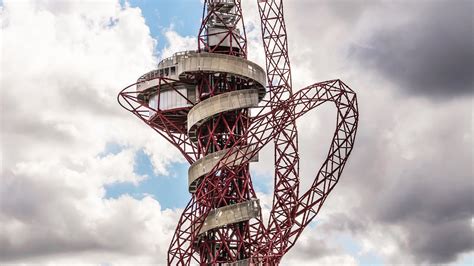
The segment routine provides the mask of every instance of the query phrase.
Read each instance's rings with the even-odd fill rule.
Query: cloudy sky
[[[1,169],[0,190],[0,264],[59,264],[82,263],[105,264],[133,263],[165,265],[166,252],[179,215],[189,198],[186,186],[188,165],[174,149],[144,124],[121,108],[116,101],[116,94],[142,74],[152,69],[160,59],[180,50],[194,49],[201,12],[201,0],[97,0],[93,1],[65,0],[2,0],[0,4]],[[340,182],[326,203],[318,219],[306,230],[296,246],[284,258],[282,265],[448,264],[453,265],[474,265],[473,95],[474,79],[474,2],[469,0],[451,0],[441,1],[287,0],[285,6],[295,90],[318,81],[340,78],[358,93],[360,113],[360,123],[356,145]],[[302,186],[307,187],[324,156],[334,127],[335,112],[330,105],[305,115],[298,123],[299,129]],[[264,66],[256,0],[242,0],[248,34],[250,59]],[[272,181],[272,147],[268,146],[261,154],[261,161],[252,166],[253,178],[261,199],[267,205],[271,199]]]

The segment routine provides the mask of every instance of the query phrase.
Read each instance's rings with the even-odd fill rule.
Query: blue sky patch
[[[184,208],[189,200],[190,195],[187,189],[187,172],[189,165],[186,163],[174,163],[169,166],[170,171],[170,175],[155,175],[153,169],[152,164],[147,154],[142,149],[135,154],[135,173],[148,176],[145,180],[141,181],[138,185],[128,182],[116,183],[110,184],[105,186],[106,192],[105,198],[117,198],[123,195],[129,195],[137,199],[140,199],[148,195],[153,196],[160,204],[164,208]]]
[[[198,0],[183,0],[179,1],[173,0],[130,0],[129,3],[131,7],[139,7],[141,10],[146,22],[150,29],[152,37],[158,41],[156,53],[160,51],[167,45],[164,33],[172,24],[174,30],[183,36],[197,36],[202,16],[202,3]],[[124,1],[121,1],[123,6]]]
[[[267,194],[271,193],[270,189],[272,188],[272,184],[273,180],[271,176],[258,174],[257,174],[255,170],[254,172],[251,167],[251,171],[252,183],[254,187],[255,191],[260,192]]]
[[[108,155],[116,155],[120,153],[125,147],[117,143],[113,142],[107,142],[105,147],[104,151],[98,154],[99,159],[100,158],[103,158],[107,156]]]

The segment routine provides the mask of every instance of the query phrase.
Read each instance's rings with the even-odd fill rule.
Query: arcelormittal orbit
[[[276,265],[294,244],[306,226],[313,220],[339,179],[354,143],[358,121],[356,94],[339,79],[316,83],[298,91],[293,91],[282,0],[257,0],[261,22],[263,42],[266,59],[266,70],[247,59],[247,42],[240,0],[205,0],[202,23],[199,31],[197,50],[180,52],[161,61],[156,69],[141,76],[138,81],[121,91],[118,98],[120,104],[139,118],[176,147],[190,164],[188,175],[188,189],[192,197],[180,218],[168,252],[167,262],[171,265],[203,264],[208,265]],[[299,191],[299,169],[298,138],[296,119],[326,102],[334,103],[337,109],[336,127],[326,159],[315,176],[311,187],[306,191]],[[262,220],[260,203],[253,188],[248,165],[257,160],[259,151],[272,140],[274,144],[274,156],[275,170],[273,203],[268,222]]]

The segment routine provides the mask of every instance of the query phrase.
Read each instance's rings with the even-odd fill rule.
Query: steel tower
[[[358,120],[356,94],[339,79],[316,83],[293,94],[286,30],[284,21],[282,0],[258,0],[266,59],[266,71],[257,64],[247,60],[247,42],[240,0],[205,0],[202,23],[199,31],[197,50],[181,52],[161,61],[156,69],[141,76],[137,82],[127,87],[119,93],[118,100],[123,107],[134,114],[180,150],[190,165],[188,172],[188,189],[192,196],[180,219],[168,252],[168,264],[188,265],[192,263],[222,265],[278,264],[283,256],[293,245],[303,230],[317,214],[326,198],[338,181],[354,143]],[[325,102],[333,102],[337,109],[336,130],[326,159],[314,179],[312,187],[301,194],[299,190],[299,164],[296,119]],[[271,140],[275,145],[275,176],[273,204],[268,223],[262,220],[260,203],[253,188],[249,168],[251,162],[258,160],[258,152]]]

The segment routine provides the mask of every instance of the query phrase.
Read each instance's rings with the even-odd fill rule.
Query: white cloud
[[[104,185],[119,182],[129,182],[137,184],[146,177],[134,173],[135,153],[142,148],[150,155],[156,174],[166,174],[168,165],[182,158],[150,129],[120,107],[115,100],[121,87],[133,83],[137,77],[153,68],[156,63],[153,53],[155,45],[140,10],[120,5],[117,0],[104,1],[5,1],[1,16],[1,98],[2,150],[0,230],[0,260],[7,262],[59,263],[82,262],[86,263],[125,262],[162,263],[180,210],[163,210],[155,199],[148,197],[139,200],[126,196],[115,199],[105,199]],[[107,143],[116,143],[124,147],[116,154],[103,154]]]
[[[166,38],[168,45],[164,47],[163,51],[161,53],[161,58],[166,58],[172,56],[174,53],[184,51],[193,51],[197,49],[197,37],[193,36],[182,36],[175,31],[173,25],[165,30],[164,34]]]

